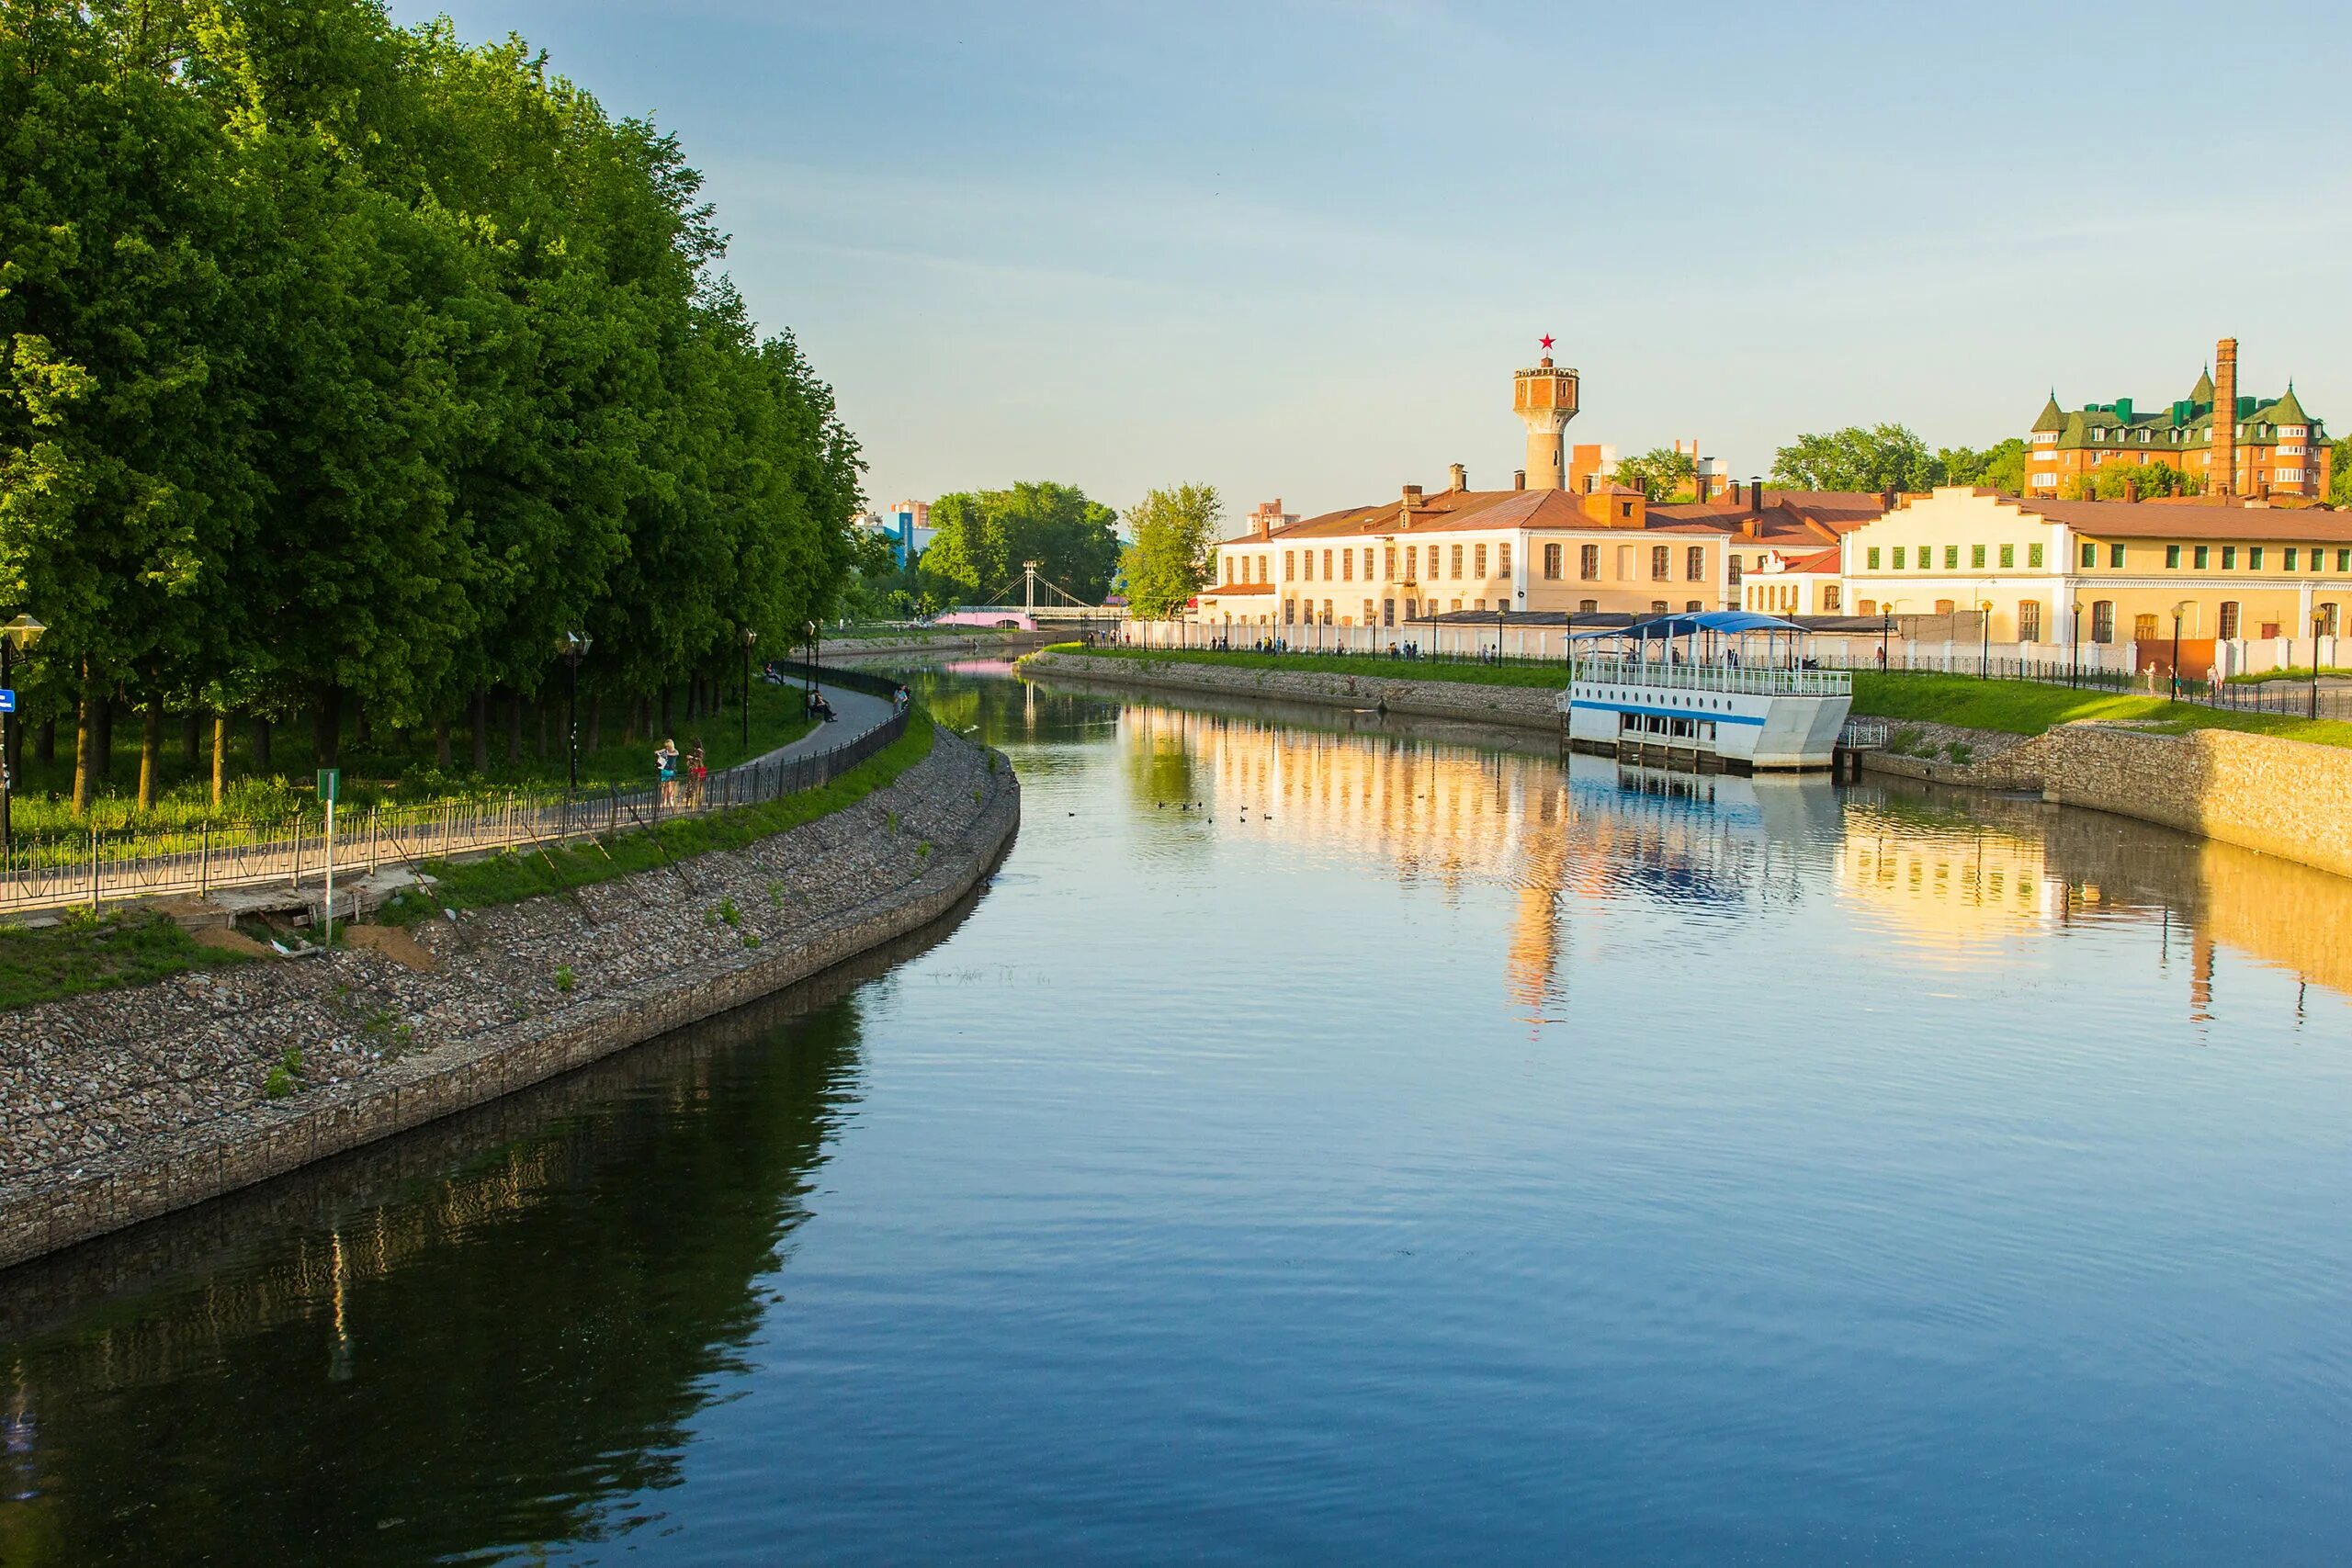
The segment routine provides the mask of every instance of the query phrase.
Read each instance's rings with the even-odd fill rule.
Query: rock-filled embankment
[[[9,1014],[0,1033],[0,1267],[180,1208],[438,1118],[775,991],[938,918],[986,876],[1018,826],[1018,785],[1004,760],[941,730],[927,759],[853,807],[750,846],[513,906],[428,921],[415,932],[424,968],[370,949],[190,974],[141,988],[80,997]],[[289,1050],[300,1061],[268,1097],[272,1070],[288,1068]]]

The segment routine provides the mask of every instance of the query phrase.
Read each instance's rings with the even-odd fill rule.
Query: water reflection
[[[2352,1375],[2341,1319],[2342,1051],[2268,1051],[2295,1030],[2340,1048],[2352,951],[2352,883],[2110,818],[1973,795],[1563,764],[1537,738],[1227,700],[1163,702],[1009,678],[996,665],[916,678],[934,713],[1016,755],[1028,821],[1000,884],[937,954],[913,944],[810,991],[354,1157],[0,1279],[0,1563],[1009,1559],[1825,1560],[1941,1541],[1952,1559],[2036,1559],[2063,1539],[2085,1556],[2321,1560],[2343,1545],[2352,1491],[2330,1448]]]

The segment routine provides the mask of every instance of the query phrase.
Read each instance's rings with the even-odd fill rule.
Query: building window
[[[2028,545],[2028,564],[2030,569],[2041,569],[2044,563],[2044,547],[2041,543]]]
[[[2109,568],[2120,570],[2125,564],[2125,547],[2120,544],[2112,544],[2109,550]]]
[[[1458,581],[1464,575],[1464,547],[1459,544],[1454,544],[1450,548],[1451,577]]]
[[[1866,598],[1858,602],[1857,614],[1865,616],[1875,615],[1878,612],[1877,601]]]
[[[2339,548],[2336,553],[2335,561],[2335,570],[2340,572],[2352,571],[2352,548]]]
[[[1866,550],[1866,569],[1871,570],[1878,570],[1881,567],[1881,549],[1875,546]]]
[[[1487,609],[1487,601],[1483,597],[1475,598],[1473,606],[1476,611],[1483,612]]]
[[[2316,613],[2320,622],[2319,635],[2331,637],[2337,635],[2339,606],[2334,601],[2318,605]]]
[[[1295,625],[1297,601],[1294,598],[1287,597],[1283,600],[1283,620],[1284,625]]]
[[[1600,574],[1599,547],[1594,544],[1586,544],[1580,547],[1580,577],[1588,581],[1597,580]]]
[[[1597,600],[1586,599],[1579,602],[1579,613],[1588,614],[1596,613],[1598,608]]]
[[[2296,547],[2286,547],[2284,554],[2284,570],[2289,572],[2293,572],[2298,569],[2299,551]]]
[[[2158,637],[2158,617],[2154,614],[2141,614],[2134,616],[2134,640],[2141,643],[2153,643]]]
[[[2080,564],[2083,569],[2095,569],[2097,565],[2097,545],[2086,541],[2080,546]]]
[[[1670,546],[1659,545],[1651,548],[1651,576],[1654,581],[1668,581],[1671,574],[1671,558]]]
[[[1727,557],[1727,580],[1729,588],[1735,592],[1738,592],[1742,584],[1743,571],[1741,557],[1735,552]]]
[[[2194,547],[2194,566],[2196,570],[2204,570],[2210,569],[2210,546],[2199,545]]]
[[[1940,616],[1949,616],[1956,612],[1957,606],[1954,601],[1948,599],[1935,600],[1934,613]]]
[[[1283,553],[1283,581],[1293,581],[1295,576],[1295,552],[1287,550]]]
[[[1497,573],[1499,577],[1510,578],[1512,573],[1512,544],[1505,540],[1498,545],[1498,559]]]
[[[2236,546],[2223,546],[2222,549],[2222,570],[2234,570],[2236,563]]]
[[[1998,555],[1998,566],[2003,569],[2012,569],[2015,565],[2015,547],[2013,544],[2004,544],[1999,547]]]
[[[1374,579],[1374,557],[1373,547],[1364,547],[1363,553],[1363,565],[1364,580],[1368,581]]]
[[[1985,567],[1987,560],[1987,547],[1982,544],[1975,544],[1971,546],[1971,568],[1980,570]]]
[[[1944,568],[1948,570],[1959,570],[1959,546],[1945,546],[1944,558]]]
[[[1837,585],[1824,585],[1822,592],[1822,609],[1825,614],[1835,614],[1839,612],[1841,604],[1841,591]]]
[[[2223,640],[2233,640],[2239,636],[2240,606],[2237,601],[2225,601],[2221,604],[2219,611],[2219,637]]]
[[[2181,547],[2176,545],[2166,546],[2165,559],[2166,570],[2177,570],[2181,564]]]
[[[1669,608],[1668,602],[1664,600],[1654,600],[1651,604],[1651,612],[1655,615],[1662,615],[1667,613]]]
[[[1474,570],[1473,575],[1476,579],[1484,580],[1487,578],[1487,547],[1483,542],[1473,547]]]
[[[1392,628],[1396,624],[1396,601],[1392,597],[1382,600],[1382,626]]]
[[[2112,602],[2103,600],[2093,603],[2092,641],[2101,644],[2111,644],[2115,639],[2115,623],[2114,605]]]
[[[2019,640],[2025,642],[2037,642],[2041,640],[2041,605],[2040,602],[2029,600],[2018,603],[2017,616]]]
[[[1693,614],[1701,613],[1702,608],[1702,601],[1690,600],[1686,603],[1686,612]]]
[[[1893,569],[1900,571],[1905,568],[1906,560],[1906,550],[1905,547],[1894,547],[1893,550]]]
[[[2264,568],[2265,547],[2260,546],[2253,546],[2248,548],[2248,570],[2258,571]]]
[[[1405,602],[1405,615],[1408,622],[1417,618],[1419,613],[1419,602],[1416,599],[1408,597]]]
[[[1340,551],[1341,580],[1352,581],[1354,575],[1354,551],[1351,549]]]
[[[1547,543],[1544,546],[1543,574],[1546,580],[1555,581],[1559,579],[1562,573],[1563,547],[1559,543]]]
[[[1362,601],[1362,618],[1360,624],[1366,626],[1374,626],[1374,602],[1368,598]]]
[[[1451,601],[1451,611],[1458,614],[1463,608],[1463,601],[1457,597]]]
[[[1332,581],[1333,552],[1328,548],[1323,551],[1322,568],[1323,581],[1328,582]]]
[[[1705,581],[1705,551],[1702,546],[1691,546],[1686,549],[1686,581]]]
[[[1327,599],[1323,601],[1322,616],[1322,625],[1329,626],[1334,624],[1334,608],[1332,600]]]

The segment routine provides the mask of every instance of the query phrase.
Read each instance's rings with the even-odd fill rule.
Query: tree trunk
[[[257,716],[253,719],[252,737],[253,752],[252,762],[255,774],[267,775],[272,770],[271,750],[272,724],[268,717]]]
[[[537,737],[536,757],[544,762],[548,753],[549,711],[552,705],[543,697],[535,706],[537,722]]]
[[[674,728],[673,713],[673,685],[665,680],[659,687],[660,724],[662,739],[670,739]]]
[[[364,750],[372,750],[374,744],[371,723],[368,707],[363,704],[353,704],[356,743]]]
[[[211,784],[211,803],[217,807],[222,804],[225,795],[227,765],[231,745],[231,722],[226,713],[215,713],[212,725]]]
[[[593,693],[589,700],[589,724],[583,750],[593,755],[601,750],[603,743],[604,701],[601,693]]]
[[[345,700],[345,693],[339,685],[330,683],[321,688],[317,695],[313,731],[313,745],[316,765],[322,770],[338,767]]]
[[[160,700],[151,699],[145,705],[141,734],[138,792],[139,807],[143,811],[152,811],[156,805],[159,794],[159,777],[163,739],[163,707]]]
[[[700,677],[691,673],[686,683],[684,716],[690,727],[700,712]]]
[[[45,764],[54,764],[56,755],[57,722],[52,716],[44,720],[39,728],[37,753],[39,760]]]
[[[184,761],[192,773],[199,763],[201,757],[201,713],[192,708],[185,715],[183,741]]]
[[[519,764],[522,759],[523,737],[524,699],[519,692],[510,692],[507,700],[507,739],[506,748],[507,761],[510,765]]]
[[[92,767],[97,699],[86,660],[83,663],[83,691],[76,707],[74,777],[73,787],[73,812],[76,818],[86,816],[95,792]]]
[[[436,765],[446,771],[451,766],[452,753],[448,722],[446,718],[436,718],[434,723],[435,751]]]
[[[469,736],[472,771],[477,774],[486,773],[489,766],[489,697],[486,689],[478,689],[471,697],[469,713]]]
[[[641,739],[644,717],[644,698],[633,693],[628,698],[623,740],[625,746],[635,747]]]

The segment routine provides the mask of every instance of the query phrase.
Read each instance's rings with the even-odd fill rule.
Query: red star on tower
[[[1540,338],[1540,347],[1547,353],[1554,347],[1555,340],[1551,334],[1545,334]]]

